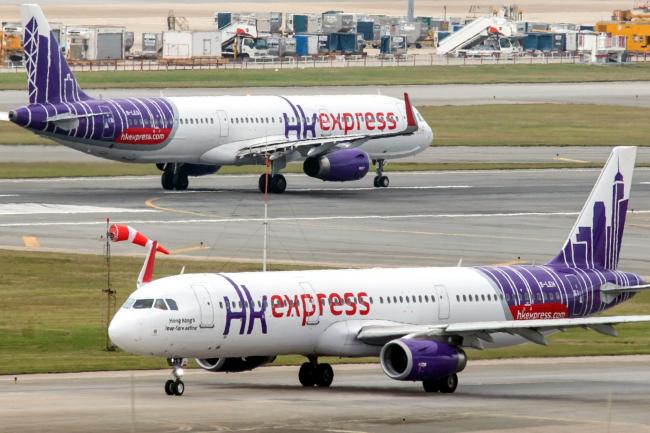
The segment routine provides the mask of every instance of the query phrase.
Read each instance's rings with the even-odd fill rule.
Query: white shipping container
[[[192,32],[186,31],[165,31],[163,34],[163,59],[186,59],[191,57],[192,53]]]
[[[216,31],[196,31],[192,33],[192,57],[217,57],[221,56],[221,47],[220,32]]]
[[[126,31],[126,27],[114,26],[80,26],[66,28],[66,38],[69,49],[68,54],[71,59],[79,60],[123,59],[124,51],[124,38]]]

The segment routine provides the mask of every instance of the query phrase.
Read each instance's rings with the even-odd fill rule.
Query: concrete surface
[[[390,175],[392,185],[386,189],[372,188],[372,175],[357,182],[327,183],[301,175],[287,175],[288,189],[283,195],[270,195],[270,257],[273,261],[301,263],[307,267],[319,264],[347,266],[454,265],[462,258],[465,265],[511,262],[518,259],[539,263],[549,260],[561,247],[598,176],[599,170],[551,170],[395,173]],[[263,239],[263,200],[257,189],[257,175],[218,175],[191,179],[190,190],[185,192],[163,192],[158,176],[140,177],[51,179],[39,180],[0,180],[0,247],[62,250],[102,253],[105,218],[131,224],[162,243],[178,257],[261,261]],[[650,268],[650,253],[647,247],[650,225],[650,169],[636,169],[621,259],[623,269],[647,275]],[[127,245],[115,245],[114,254],[142,254],[140,250]],[[24,236],[35,237],[38,243],[26,242]]]
[[[639,433],[650,432],[650,381],[649,356],[492,361],[470,361],[465,371],[460,374],[460,386],[454,395],[424,394],[419,383],[393,381],[383,374],[379,365],[334,365],[335,379],[331,389],[302,388],[297,381],[297,367],[265,367],[246,373],[228,374],[191,371],[185,376],[186,391],[183,397],[167,397],[162,385],[169,375],[167,371],[142,371],[20,376],[15,384],[13,376],[0,377],[0,432],[44,433],[49,432],[201,432],[241,431],[256,432],[414,432],[509,432],[530,433],[553,432],[591,433],[632,431]]]

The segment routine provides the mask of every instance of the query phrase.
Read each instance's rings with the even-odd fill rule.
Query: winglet
[[[404,92],[405,111],[406,113],[407,127],[405,131],[407,133],[412,133],[418,130],[418,124],[415,117],[408,93]]]

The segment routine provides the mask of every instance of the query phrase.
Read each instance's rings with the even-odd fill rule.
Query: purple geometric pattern
[[[637,275],[620,271],[562,267],[546,265],[547,266],[485,266],[476,268],[492,281],[499,294],[502,294],[509,307],[537,304],[560,304],[565,307],[569,317],[582,317],[591,315],[604,310],[630,298],[632,294],[624,294],[617,297],[613,302],[607,303],[600,297],[600,287],[607,282],[623,286],[631,286],[644,284],[643,279]]]
[[[569,236],[562,250],[548,265],[555,266],[565,266],[592,269],[616,269],[618,264],[628,204],[628,199],[623,198],[625,189],[623,176],[621,172],[617,173],[612,186],[612,195],[610,209],[610,217],[611,225],[607,225],[606,205],[600,201],[593,202],[593,221],[591,226],[577,228],[576,239],[575,243]]]
[[[169,142],[173,131],[175,110],[172,104],[164,98],[135,98],[99,100],[91,98],[80,89],[53,35],[46,36],[40,35],[36,18],[31,18],[25,26],[24,43],[25,58],[28,80],[29,105],[18,108],[10,113],[10,121],[39,133],[39,134],[68,141],[81,141],[88,144],[106,147],[129,148],[137,145],[139,149],[148,150],[159,149]]]
[[[593,217],[591,226],[577,226],[574,242],[572,233],[560,253],[545,266],[508,266],[504,267],[486,266],[477,268],[494,283],[495,287],[504,297],[512,313],[518,306],[552,304],[553,308],[558,307],[571,317],[581,317],[590,315],[611,307],[631,297],[633,294],[622,294],[607,304],[600,296],[600,287],[606,283],[624,286],[632,286],[644,284],[643,278],[635,274],[616,271],[619,260],[620,251],[629,199],[625,199],[625,188],[623,175],[617,171],[612,187],[609,221],[611,225],[607,225],[607,208],[602,201],[595,201],[593,205]]]

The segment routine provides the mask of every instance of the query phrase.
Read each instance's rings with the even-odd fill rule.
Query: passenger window
[[[464,302],[468,301],[467,300],[466,295],[462,295],[463,301]]]
[[[136,299],[128,298],[124,303],[121,308],[128,309],[132,307]]]
[[[183,124],[183,119],[179,119],[180,124]]]
[[[152,307],[154,299],[138,299],[140,300],[136,300],[132,307],[135,309],[148,309]]]
[[[423,298],[422,295],[419,295],[419,302],[422,303],[423,302]]]
[[[460,302],[460,296],[458,295],[456,295],[457,301]]]
[[[485,295],[482,294],[481,296],[481,300],[484,301],[485,301]]]
[[[379,301],[380,299],[380,304],[383,304],[383,297],[380,296]]]
[[[155,309],[166,310],[168,309],[166,304],[164,303],[166,302],[162,299],[156,299],[154,305],[154,307]]]
[[[405,302],[408,303],[409,303],[409,296],[405,296]]]
[[[399,296],[399,299],[400,303],[403,303],[403,297],[401,296]]]

